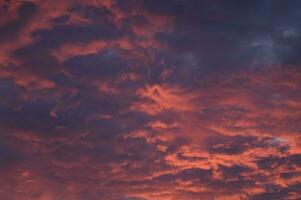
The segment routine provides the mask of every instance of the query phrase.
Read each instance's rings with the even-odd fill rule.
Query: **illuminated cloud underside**
[[[35,0],[30,1],[1,0],[0,12],[0,200],[200,200],[301,200],[301,78],[300,55],[301,51],[300,1],[260,0],[249,1],[241,0],[68,0],[53,1]]]

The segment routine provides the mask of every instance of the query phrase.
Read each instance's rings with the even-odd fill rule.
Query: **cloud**
[[[301,72],[299,65],[300,22],[299,2],[257,1],[253,2],[192,0],[160,1],[139,0],[73,1],[68,0],[49,2],[35,0],[31,1],[1,1],[0,16],[0,159],[1,164],[0,196],[6,199],[58,200],[63,199],[151,200],[244,199],[300,199],[301,166],[300,105]]]
[[[18,15],[16,19],[12,19],[8,21],[1,26],[0,27],[0,38],[1,42],[8,42],[18,37],[21,32],[23,28],[25,28],[28,23],[37,12],[38,8],[37,7],[34,3],[28,2],[24,2],[20,5],[19,5],[16,11]],[[3,12],[8,12],[7,8],[3,7]]]

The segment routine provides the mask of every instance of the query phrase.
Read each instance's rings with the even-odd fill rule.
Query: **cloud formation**
[[[0,2],[0,173],[0,199],[27,200],[101,199],[110,200],[246,200],[289,200],[301,199],[301,103],[300,36],[301,2],[294,0],[287,2],[276,0],[272,1],[202,0],[72,0],[54,1],[30,0],[26,1],[5,0]]]

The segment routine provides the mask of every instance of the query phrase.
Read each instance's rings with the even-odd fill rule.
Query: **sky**
[[[296,0],[77,0],[0,0],[0,200],[297,200],[301,198],[301,1]]]

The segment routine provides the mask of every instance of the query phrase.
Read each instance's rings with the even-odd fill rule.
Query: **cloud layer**
[[[301,83],[300,52],[301,48],[300,1],[260,0],[248,1],[226,0],[77,0],[49,1],[35,0],[29,1],[5,0],[0,3],[0,199],[27,200],[85,200],[154,200],[292,200],[301,199]]]

